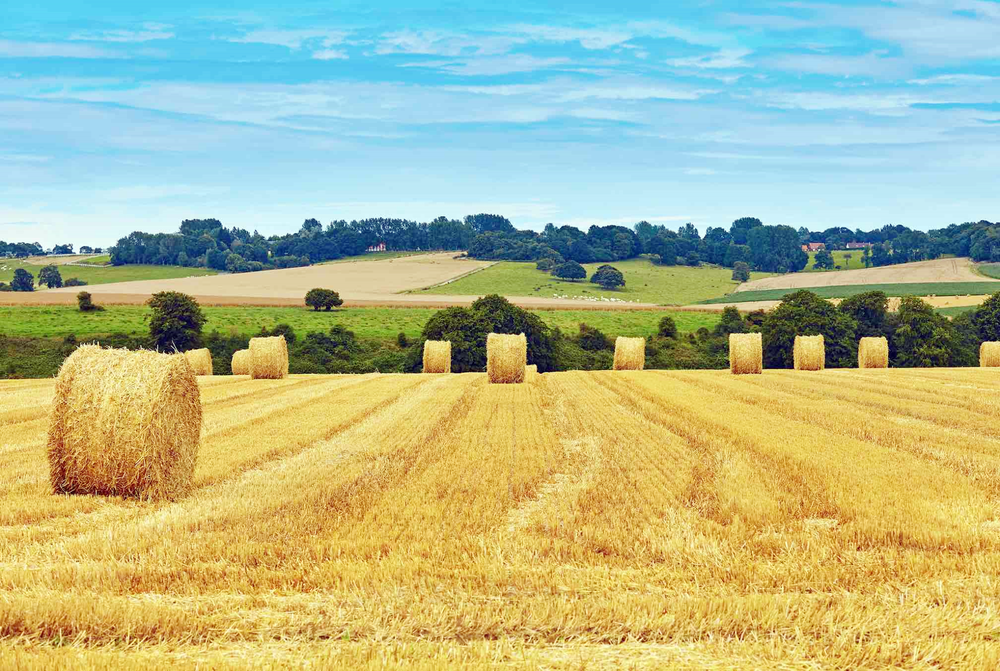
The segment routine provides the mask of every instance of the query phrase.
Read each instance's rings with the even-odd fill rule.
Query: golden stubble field
[[[460,666],[479,668],[845,667],[996,668],[1000,660],[1000,442],[1000,377],[995,369],[921,369],[817,372],[767,371],[761,376],[731,376],[726,372],[574,372],[543,375],[524,385],[488,385],[484,374],[442,375],[295,376],[282,381],[203,377],[204,428],[193,493],[180,501],[158,503],[50,494],[44,437],[53,381],[0,382],[0,662],[4,667],[173,668]]]

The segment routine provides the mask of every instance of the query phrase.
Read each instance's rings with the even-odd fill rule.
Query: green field
[[[979,263],[973,265],[973,269],[980,274],[984,276],[996,279],[1000,279],[1000,263]]]
[[[354,308],[331,312],[317,312],[299,308],[245,307],[202,307],[208,320],[205,331],[251,335],[280,323],[290,324],[297,332],[324,331],[336,324],[342,325],[363,338],[389,339],[401,332],[412,338],[418,337],[426,322],[437,310],[430,308]],[[141,306],[108,306],[104,312],[82,313],[71,306],[17,306],[0,308],[0,334],[13,336],[48,337],[64,337],[73,333],[80,340],[114,333],[139,335],[148,333],[148,308]],[[574,333],[582,321],[601,329],[609,336],[653,334],[663,314],[669,314],[676,322],[680,331],[689,332],[704,326],[711,329],[720,318],[716,313],[698,312],[627,310],[539,310],[539,314],[547,324]]]
[[[606,291],[586,280],[574,281],[561,280],[536,269],[533,262],[503,262],[450,283],[416,293],[455,295],[483,295],[493,293],[509,296],[578,296],[588,298],[600,297],[662,305],[685,305],[724,295],[733,290],[739,284],[731,279],[732,270],[713,266],[692,267],[682,266],[658,266],[646,257],[610,264],[622,272],[627,286],[618,290]],[[601,264],[585,264],[589,278]],[[771,276],[767,273],[753,273],[751,280]]]
[[[992,294],[1000,290],[1000,282],[948,282],[944,283],[915,283],[852,285],[807,288],[822,298],[844,298],[868,291],[883,291],[887,296],[896,297],[909,295],[922,296],[948,296]],[[774,289],[770,290],[748,291],[703,301],[703,303],[729,303],[759,301],[780,300],[787,294],[792,293],[801,289]]]
[[[863,250],[858,249],[848,251],[844,250],[832,251],[831,253],[833,257],[835,266],[840,266],[840,270],[862,269],[865,267],[862,261],[862,254]],[[822,269],[816,269],[814,266],[816,252],[809,252],[809,261],[803,272],[829,272]],[[850,254],[850,259],[846,258]]]
[[[140,280],[155,280],[199,276],[216,275],[217,271],[200,268],[191,268],[176,266],[133,265],[112,267],[98,266],[89,267],[72,265],[59,266],[60,273],[64,281],[73,277],[86,281],[89,285],[104,284]],[[29,264],[19,260],[0,260],[0,282],[10,283],[17,268],[24,268],[34,276],[36,289],[38,291],[38,274],[44,266]]]
[[[110,255],[106,254],[79,261],[79,263],[87,265],[102,266],[106,265],[110,263]]]

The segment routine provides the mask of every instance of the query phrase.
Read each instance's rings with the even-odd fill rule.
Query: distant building
[[[861,249],[873,247],[873,243],[861,242],[850,242],[846,244],[846,249]]]
[[[825,249],[825,243],[819,242],[812,243],[802,244],[802,250],[806,252],[813,252]]]
[[[386,252],[386,243],[382,242],[375,245],[368,247],[366,251],[369,252]]]

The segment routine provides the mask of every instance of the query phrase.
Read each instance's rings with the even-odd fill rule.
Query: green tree
[[[46,265],[39,272],[39,285],[45,285],[51,288],[59,288],[63,286],[63,280],[57,266],[53,265]]]
[[[191,296],[179,292],[167,291],[154,294],[146,303],[151,308],[150,323],[150,337],[156,348],[167,352],[171,350],[184,351],[200,347],[202,330],[206,320],[197,301]]]
[[[714,328],[715,335],[728,337],[729,334],[736,333],[744,333],[749,330],[746,322],[738,309],[732,306],[727,306],[722,313],[720,321]]]
[[[561,279],[574,280],[584,279],[586,276],[586,271],[582,265],[575,261],[568,261],[555,267],[552,272],[553,275]]]
[[[596,328],[583,323],[579,324],[579,332],[578,341],[581,348],[585,350],[593,352],[611,348],[611,341],[603,332]]]
[[[625,286],[625,280],[623,274],[617,269],[609,265],[604,265],[599,268],[591,278],[591,282],[600,285],[603,289],[610,290]]]
[[[676,339],[678,334],[676,323],[672,317],[668,315],[664,315],[660,320],[658,326],[658,335],[663,338]]]
[[[834,264],[834,260],[832,255],[827,249],[822,249],[815,253],[814,268],[829,270],[833,268]]]
[[[87,286],[88,283],[84,280],[75,277],[71,277],[66,279],[63,286],[68,287]]]
[[[781,304],[766,315],[761,328],[764,352],[764,364],[766,368],[792,368],[794,340],[796,335],[824,335],[826,362],[828,367],[850,367],[857,364],[856,337],[857,324],[852,317],[840,311],[829,302],[806,290],[801,290],[785,296]]]
[[[980,305],[973,313],[972,319],[978,331],[980,338],[985,341],[1000,341],[1000,291],[992,295],[984,301]]]
[[[908,296],[902,299],[896,315],[898,322],[894,335],[894,342],[896,354],[893,365],[897,367],[920,367],[968,365],[968,355],[963,353],[961,340],[953,325],[947,318],[935,312],[931,306],[918,297]]]
[[[305,300],[305,304],[317,311],[321,309],[328,311],[335,307],[341,306],[344,302],[340,297],[338,292],[332,290],[319,288],[315,288],[306,293]]]
[[[22,268],[18,268],[14,272],[13,278],[10,284],[12,291],[19,292],[30,292],[34,291],[34,276],[26,270]]]
[[[750,280],[750,269],[749,264],[743,261],[736,261],[733,266],[732,280],[742,283]]]
[[[555,261],[551,258],[546,257],[541,259],[537,261],[536,265],[536,269],[544,272],[548,272],[552,270],[556,265]]]
[[[857,324],[857,338],[867,337],[890,336],[890,330],[887,319],[889,314],[889,299],[883,291],[870,291],[857,294],[843,300],[839,306],[839,310],[853,318]]]

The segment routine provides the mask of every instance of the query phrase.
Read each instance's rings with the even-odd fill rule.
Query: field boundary
[[[862,284],[774,289],[734,292],[725,296],[702,301],[698,304],[741,303],[763,301],[782,300],[784,296],[802,290],[809,291],[823,298],[846,298],[869,291],[881,291],[890,297],[899,297],[911,295],[920,296],[961,296],[988,295],[1000,290],[1000,285],[995,281],[978,282],[897,283],[881,284]]]
[[[400,294],[412,294],[432,289],[450,284],[497,265],[500,261],[493,261],[488,265],[478,268],[473,269],[460,275],[444,281],[429,286],[398,292]]]

